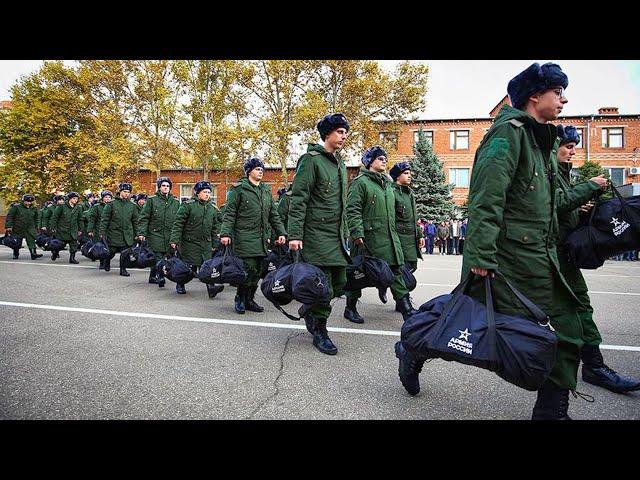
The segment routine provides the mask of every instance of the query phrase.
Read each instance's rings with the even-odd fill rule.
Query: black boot
[[[325,318],[324,320],[316,319],[314,323],[315,323],[315,327],[313,337],[313,345],[321,352],[330,355],[336,355],[338,350],[329,337],[328,332],[326,326],[327,321]]]
[[[157,275],[157,270],[155,266],[151,266],[153,267],[150,267],[150,272],[149,276],[148,283],[153,284],[158,284]]]
[[[59,251],[57,250],[53,250],[52,253],[51,260],[54,261],[58,258],[59,258]]]
[[[105,266],[105,260],[100,259],[99,268],[99,270],[104,270]]]
[[[110,270],[110,265],[111,259],[105,259],[104,262],[104,270],[107,272],[111,271]]]
[[[400,313],[402,313],[403,319],[407,320],[405,319],[410,315],[418,313],[418,311],[414,309],[411,303],[409,293],[396,302],[396,309],[400,309]]]
[[[32,261],[33,260],[43,257],[43,255],[41,254],[37,254],[36,248],[32,248],[34,249],[29,249],[30,251]]]
[[[537,399],[532,412],[532,420],[571,420],[568,414],[569,398],[569,389],[564,389],[557,386],[548,379],[537,393]]]
[[[245,314],[245,295],[246,295],[244,287],[238,286],[237,288],[237,292],[234,299],[235,304],[234,307],[236,312],[240,314]]]
[[[364,323],[364,319],[358,312],[356,307],[358,299],[355,297],[347,297],[346,304],[344,312],[344,318],[345,318],[354,323],[360,324]]]
[[[585,382],[605,388],[616,393],[623,393],[640,390],[640,381],[619,374],[604,363],[602,355],[599,346],[587,345],[583,345],[581,352],[581,357],[583,362],[582,371],[582,378]]]
[[[216,295],[224,290],[224,285],[212,285],[206,284],[209,299],[210,298],[215,298]]]
[[[180,283],[176,283],[176,292],[179,294],[186,294],[186,292],[185,285]]]
[[[405,349],[401,341],[395,343],[395,355],[399,360],[398,374],[401,382],[407,392],[412,395],[416,395],[420,392],[419,375],[425,360],[417,358]]]
[[[19,249],[13,249],[13,259],[19,259]]]
[[[379,298],[383,304],[386,304],[388,300],[387,299],[387,289],[380,289],[379,287],[378,292]]]
[[[257,286],[252,287],[246,291],[245,304],[245,309],[254,312],[260,313],[264,311],[263,307],[259,305],[254,301],[254,297],[257,290]]]
[[[156,271],[157,275],[157,283],[159,288],[164,288],[166,283],[166,281],[162,270],[161,269],[157,269]]]
[[[69,263],[73,264],[77,264],[79,263],[75,258],[76,252],[70,252],[70,254]]]

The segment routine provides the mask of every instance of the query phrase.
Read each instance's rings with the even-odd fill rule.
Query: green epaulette
[[[520,121],[515,119],[512,119],[508,122],[510,123],[516,127],[521,127],[525,124],[524,123]]]

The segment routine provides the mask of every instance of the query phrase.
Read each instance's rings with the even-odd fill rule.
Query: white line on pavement
[[[128,317],[147,318],[152,318],[195,322],[249,326],[258,326],[272,328],[305,330],[306,326],[302,325],[247,321],[219,319],[212,319],[197,317],[178,316],[135,312],[128,312],[94,309],[61,306],[41,304],[32,304],[0,301],[0,305],[14,307],[76,312]],[[343,333],[347,333],[366,334],[384,336],[391,336],[400,337],[400,331],[375,330],[334,327],[328,327],[328,331]],[[602,349],[640,352],[640,346],[606,345],[599,345]]]
[[[20,265],[27,265],[50,266],[54,267],[75,268],[82,268],[93,269],[98,271],[98,265],[97,261],[94,265],[76,265],[61,263],[56,264],[54,263],[45,263],[27,262],[23,262],[19,261],[0,261],[0,263],[10,263]],[[132,269],[127,270],[130,271],[140,271],[147,272],[147,269]],[[119,267],[116,265],[114,268],[116,271]]]

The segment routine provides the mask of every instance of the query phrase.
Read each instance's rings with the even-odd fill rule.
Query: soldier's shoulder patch
[[[289,196],[293,195],[292,194],[292,190],[290,187],[285,193],[284,195]]]
[[[183,203],[187,204],[191,204],[195,202],[195,199],[189,199],[183,202]]]
[[[520,121],[515,119],[512,119],[508,122],[518,128],[523,126],[524,124],[524,123]]]
[[[306,153],[312,156],[316,156],[321,154],[321,152],[314,150],[310,151],[309,151]]]

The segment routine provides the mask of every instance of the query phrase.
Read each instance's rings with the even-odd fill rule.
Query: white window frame
[[[193,189],[195,185],[195,183],[179,183],[178,186],[179,197],[180,203],[184,203],[182,202],[188,200],[193,196]],[[182,187],[184,186],[191,186],[191,193],[188,197],[182,195]]]
[[[390,135],[395,135],[395,142],[394,147],[397,151],[399,143],[399,136],[400,136],[399,132],[391,131],[381,131],[383,132],[379,132],[379,142],[382,143],[393,143],[388,140],[384,138],[385,134]]]
[[[624,148],[625,143],[624,139],[624,135],[625,127],[617,127],[611,126],[613,127],[601,127],[602,131],[601,135],[602,143],[602,148]],[[613,147],[609,145],[610,141],[610,130],[621,130],[621,145],[619,146]]]
[[[449,183],[453,183],[455,186],[455,188],[469,188],[470,182],[470,170],[472,170],[468,167],[449,167]],[[452,172],[455,170],[467,170],[467,185],[457,185],[454,180],[452,176]],[[457,174],[456,172],[456,176],[455,180],[457,180]]]
[[[470,129],[450,129],[450,150],[470,150]],[[458,148],[458,132],[467,132],[466,138],[467,140],[467,148]]]
[[[423,133],[424,132],[431,146],[433,146],[434,136],[434,130],[432,129],[422,129]],[[413,130],[413,143],[414,147],[416,145],[418,140],[417,137],[420,130]],[[432,135],[431,136],[430,141],[429,141],[429,137],[428,134]]]
[[[585,128],[583,127],[576,127],[576,129],[579,133],[580,141],[576,146],[575,148],[577,149],[581,149],[585,148],[584,146],[584,142]]]
[[[603,168],[608,171],[610,179],[612,174],[611,170],[614,169],[621,169],[623,174],[622,182],[621,185],[625,185],[627,181],[627,174],[626,176],[627,167],[623,166],[604,166]]]

